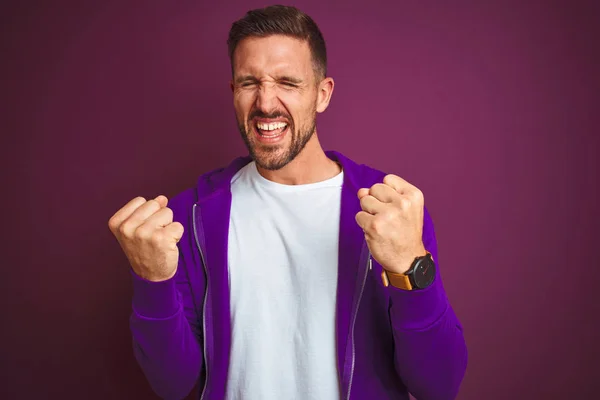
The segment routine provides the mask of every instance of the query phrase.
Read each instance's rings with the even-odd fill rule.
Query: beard
[[[297,129],[291,117],[287,114],[278,112],[267,114],[257,110],[249,115],[247,123],[238,123],[238,128],[250,155],[257,165],[263,169],[273,171],[278,170],[284,167],[296,158],[304,148],[315,132],[316,124],[316,107],[310,119],[306,120],[304,124]],[[264,145],[251,140],[253,136],[252,129],[256,129],[252,121],[255,117],[266,118],[286,118],[288,125],[286,134],[290,136],[290,143],[278,145]]]

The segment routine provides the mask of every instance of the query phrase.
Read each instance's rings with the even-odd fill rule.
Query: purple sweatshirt
[[[438,272],[434,284],[423,290],[409,291],[383,286],[380,276],[382,268],[371,256],[362,230],[355,221],[355,215],[361,209],[357,193],[359,189],[383,182],[385,173],[356,163],[337,152],[327,151],[327,156],[343,165],[344,174],[341,201],[338,278],[336,309],[336,348],[341,399],[409,399],[408,392],[419,400],[455,400],[467,366],[467,350],[461,325],[448,300],[439,272],[438,252],[433,224],[429,213],[425,209],[423,243],[438,265]],[[133,310],[130,321],[135,356],[154,391],[164,399],[183,399],[199,383],[199,398],[206,400],[223,400],[226,392],[231,336],[227,251],[231,200],[230,181],[237,171],[251,161],[250,157],[239,157],[227,167],[215,170],[201,176],[196,187],[180,193],[169,202],[175,220],[183,224],[185,231],[179,245],[180,254],[177,273],[172,279],[161,282],[146,281],[133,273]]]

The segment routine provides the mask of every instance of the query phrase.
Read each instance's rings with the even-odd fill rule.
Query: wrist
[[[176,275],[177,267],[172,270],[168,270],[157,268],[138,267],[140,266],[132,267],[133,272],[137,275],[143,280],[155,283],[158,283],[170,280]]]
[[[391,273],[398,274],[404,274],[409,271],[413,263],[417,257],[422,257],[426,255],[427,251],[423,245],[421,245],[409,250],[403,252],[396,260],[393,264],[387,265],[381,265],[385,270]]]
[[[384,286],[393,286],[397,288],[410,291],[419,289],[420,290],[429,287],[435,279],[436,273],[436,266],[430,253],[425,250],[413,253],[416,254],[407,268],[401,273],[384,269],[382,272],[382,281]]]

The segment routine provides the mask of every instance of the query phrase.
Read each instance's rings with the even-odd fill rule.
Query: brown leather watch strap
[[[384,268],[381,274],[383,285],[387,288],[390,284],[393,286],[400,289],[407,290],[414,290],[411,284],[408,276],[404,274],[398,274],[386,271]]]

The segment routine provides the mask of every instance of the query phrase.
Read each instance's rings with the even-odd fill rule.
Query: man
[[[335,83],[326,73],[326,45],[318,28],[311,18],[292,7],[275,6],[252,11],[231,27],[228,44],[232,68],[231,86],[239,129],[251,156],[235,159],[229,166],[202,175],[196,188],[190,188],[169,201],[164,195],[148,201],[138,196],[114,214],[108,223],[131,263],[134,288],[131,328],[137,359],[155,392],[165,399],[183,399],[198,382],[202,399],[408,399],[409,392],[419,400],[454,400],[466,369],[467,353],[461,325],[449,303],[440,278],[434,228],[420,191],[399,177],[359,165],[339,153],[322,151],[315,126],[316,114],[326,111]]]

